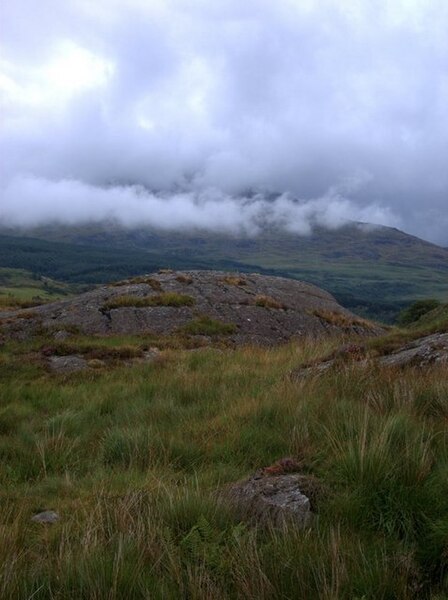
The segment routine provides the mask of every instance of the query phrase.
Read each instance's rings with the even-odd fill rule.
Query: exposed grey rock
[[[240,513],[241,517],[263,525],[272,525],[276,527],[280,527],[293,524],[300,527],[306,527],[311,524],[312,516],[309,498],[301,491],[300,487],[303,477],[297,474],[266,475],[261,471],[248,479],[231,485],[224,493],[223,497]]]
[[[83,370],[89,368],[88,361],[80,356],[78,355],[67,355],[65,356],[51,356],[48,358],[48,362],[50,369],[54,372],[64,374],[72,373]]]
[[[373,363],[384,367],[401,368],[409,366],[423,368],[434,365],[448,364],[448,333],[437,333],[416,339],[390,354],[374,359],[364,358],[366,350],[349,353],[344,347],[336,351],[331,358],[315,364],[297,368],[290,373],[290,378],[297,381],[312,376],[319,376],[333,368],[341,369],[354,364],[363,367]],[[356,344],[351,347],[357,348]]]
[[[299,368],[291,371],[290,376],[291,379],[297,381],[305,378],[312,377],[316,377],[321,375],[328,371],[335,364],[335,360],[331,359],[323,362],[317,363],[313,365]]]
[[[339,305],[330,294],[313,285],[291,279],[253,274],[233,276],[229,273],[215,271],[159,272],[118,285],[103,286],[75,298],[35,307],[32,315],[22,319],[22,311],[9,312],[1,325],[5,336],[28,337],[41,331],[75,327],[83,334],[135,334],[148,333],[165,335],[174,333],[200,315],[206,315],[212,319],[236,326],[236,332],[224,337],[234,344],[254,343],[267,345],[305,336],[320,336],[333,333],[356,333],[366,335],[375,335],[382,332],[381,328],[369,325]],[[132,296],[139,299],[152,297],[164,292],[186,294],[193,298],[193,306],[123,306],[116,308],[108,308],[119,296]],[[186,286],[182,279],[186,277],[190,283]]]
[[[444,364],[448,364],[448,333],[438,333],[417,339],[398,350],[387,356],[381,357],[378,362],[383,366],[394,367],[414,366],[422,368],[431,365]]]
[[[64,330],[58,330],[53,336],[53,338],[58,341],[63,341],[69,338],[71,335],[68,331]]]
[[[31,519],[34,522],[46,524],[52,524],[56,523],[59,519],[59,515],[55,512],[50,510],[46,510],[46,511],[41,512],[34,515]]]

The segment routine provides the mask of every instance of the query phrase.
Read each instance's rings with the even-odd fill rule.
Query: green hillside
[[[163,267],[180,268],[215,268],[229,270],[252,271],[281,275],[312,282],[332,292],[342,304],[363,315],[390,322],[404,306],[420,298],[433,297],[445,302],[448,297],[448,250],[391,228],[351,225],[336,230],[316,229],[311,236],[300,236],[277,231],[266,231],[256,237],[234,237],[202,233],[168,233],[146,229],[130,230],[112,226],[99,226],[44,228],[32,230],[33,239],[16,236],[0,236],[0,266],[22,268],[67,281],[93,283],[104,282]]]

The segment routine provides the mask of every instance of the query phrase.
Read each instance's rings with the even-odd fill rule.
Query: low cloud
[[[5,192],[0,214],[0,222],[8,226],[30,227],[47,223],[76,224],[86,222],[114,221],[126,227],[148,226],[166,230],[183,230],[200,229],[219,233],[255,235],[264,228],[279,228],[286,231],[303,235],[309,234],[315,225],[336,228],[350,220],[395,225],[398,220],[389,210],[376,205],[361,207],[340,195],[339,191],[331,190],[321,198],[309,200],[299,200],[286,193],[272,198],[260,193],[244,197],[230,195],[216,189],[206,189],[201,192],[151,193],[141,186],[113,186],[102,188],[71,180],[53,181],[32,177],[19,177],[10,182]]]
[[[0,134],[0,223],[29,226],[50,221],[74,223],[113,218],[128,226],[145,223],[166,229],[206,228],[210,230],[253,233],[265,223],[304,233],[316,222],[332,228],[349,219],[396,225],[426,238],[447,244],[448,144],[448,45],[447,40],[448,4],[443,0],[403,0],[354,3],[350,0],[261,0],[205,2],[201,0],[100,0],[96,2],[43,0],[33,7],[27,0],[4,0],[0,71],[3,125]]]

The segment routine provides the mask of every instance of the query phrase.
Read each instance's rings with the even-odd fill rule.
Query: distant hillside
[[[32,235],[46,242],[35,240],[27,242],[25,238],[0,236],[0,266],[15,266],[41,272],[56,278],[80,282],[102,282],[152,270],[161,266],[176,268],[209,268],[280,275],[311,282],[331,292],[345,306],[358,313],[390,322],[402,307],[420,298],[435,297],[443,301],[448,298],[448,250],[392,228],[352,224],[333,230],[318,228],[309,236],[300,236],[278,231],[266,231],[256,237],[236,237],[198,232],[193,233],[163,232],[146,229],[129,230],[108,224],[103,226],[43,228],[32,230]],[[34,247],[31,253],[23,247],[28,244]]]

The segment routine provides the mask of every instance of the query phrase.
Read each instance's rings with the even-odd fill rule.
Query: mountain
[[[125,229],[112,224],[71,227],[50,227],[35,229],[26,233],[33,236],[34,240],[28,240],[16,231],[9,231],[9,236],[0,235],[0,266],[24,268],[63,280],[96,283],[144,272],[149,272],[159,267],[235,270],[285,276],[310,282],[331,292],[341,304],[362,315],[390,321],[402,307],[420,298],[434,297],[446,301],[448,294],[448,250],[393,228],[351,223],[335,230],[316,228],[310,236],[301,236],[276,230],[265,231],[254,237],[192,232],[188,233],[164,232],[148,229]]]

